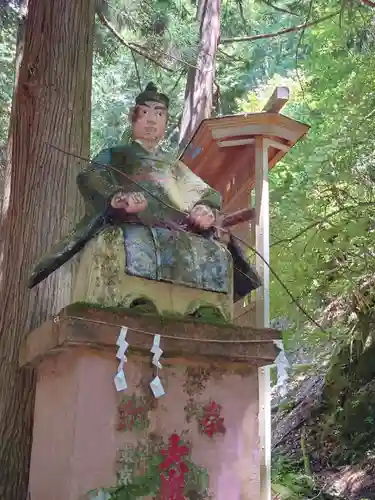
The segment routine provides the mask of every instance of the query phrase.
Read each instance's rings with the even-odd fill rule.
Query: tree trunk
[[[81,204],[74,179],[81,166],[76,159],[52,149],[51,144],[83,156],[89,155],[91,83],[95,0],[30,0],[24,36],[23,55],[19,60],[12,113],[8,157],[7,184],[9,188],[4,202],[1,226],[1,240],[5,242],[1,258],[0,376],[0,500],[25,500],[27,493],[35,382],[35,371],[28,369],[18,369],[18,356],[20,345],[26,334],[70,301],[74,264],[67,265],[30,293],[26,288],[26,281],[35,261],[57,241],[71,229],[81,210]]]
[[[211,116],[213,103],[213,88],[215,77],[215,63],[216,55],[220,34],[220,0],[199,0],[197,11],[197,17],[200,22],[200,39],[196,67],[190,67],[188,74],[185,95],[185,102],[184,111],[181,123],[179,143],[181,152],[189,141],[202,120]]]

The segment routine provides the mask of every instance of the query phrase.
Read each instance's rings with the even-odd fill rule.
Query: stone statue
[[[82,250],[73,297],[74,301],[95,302],[105,305],[130,307],[142,303],[153,303],[159,312],[167,311],[193,315],[201,306],[215,307],[223,317],[230,319],[233,299],[244,296],[260,285],[259,277],[252,269],[233,240],[224,245],[214,237],[215,212],[221,209],[221,197],[181,162],[163,153],[158,146],[164,136],[168,118],[169,99],[151,83],[138,96],[131,111],[132,139],[131,143],[102,150],[77,177],[78,188],[85,201],[86,214],[71,233],[51,250],[36,266],[30,278],[28,287],[32,288],[76,254]]]

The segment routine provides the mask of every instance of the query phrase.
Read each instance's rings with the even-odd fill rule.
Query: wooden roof
[[[308,132],[309,126],[278,113],[289,97],[289,90],[284,87],[278,87],[262,112],[225,116],[203,120],[189,143],[181,155],[181,160],[199,176],[214,188],[223,193],[228,191],[228,183],[236,177],[236,184],[245,182],[250,190],[254,186],[255,180],[254,162],[255,158],[255,136],[263,136],[268,142],[268,161],[270,169]]]
[[[261,135],[269,140],[269,168],[273,167],[308,131],[308,126],[285,116],[275,113],[262,112],[249,114],[226,116],[203,120],[190,142],[181,155],[181,160],[188,166],[200,177],[213,187],[218,188],[218,180],[224,176],[228,180],[234,172],[244,168],[249,169],[254,160],[254,150],[255,136]]]

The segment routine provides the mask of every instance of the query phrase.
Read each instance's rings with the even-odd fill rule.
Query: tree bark
[[[220,0],[199,0],[197,11],[197,17],[200,22],[200,39],[196,67],[190,67],[188,73],[185,95],[185,103],[183,116],[181,122],[179,144],[181,151],[185,148],[202,120],[211,116],[213,103],[213,89],[215,77],[215,63],[220,34]]]
[[[8,157],[7,183],[8,188],[3,207],[0,238],[4,243],[1,256],[0,293],[1,314],[0,320],[0,500],[25,500],[27,496],[29,459],[31,444],[35,382],[34,370],[18,368],[18,355],[20,346],[28,331],[36,327],[48,317],[70,302],[74,264],[67,265],[30,293],[26,287],[26,281],[34,262],[58,240],[71,229],[82,208],[75,182],[76,175],[81,166],[80,161],[52,149],[50,143],[85,157],[89,156],[91,85],[95,0],[30,0],[24,36],[23,55],[19,59],[12,113]]]

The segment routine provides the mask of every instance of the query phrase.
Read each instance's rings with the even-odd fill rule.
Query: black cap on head
[[[168,110],[169,104],[169,100],[166,95],[159,92],[156,86],[153,82],[149,82],[144,91],[137,96],[135,101],[137,105],[143,104],[148,101],[162,103]]]

